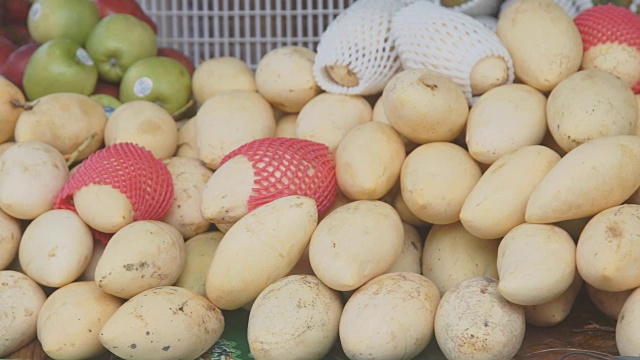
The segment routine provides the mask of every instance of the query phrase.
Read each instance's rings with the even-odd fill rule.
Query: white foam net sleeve
[[[390,27],[393,16],[397,11],[406,5],[405,0],[358,0],[334,19],[322,34],[317,48],[313,71],[317,84],[325,91],[338,94],[359,95],[371,95],[381,92],[392,76],[397,73],[401,65],[398,55],[390,34]],[[345,66],[358,78],[358,84],[354,86],[346,86],[334,81],[326,70],[326,66]]]
[[[476,17],[485,15],[492,16],[497,16],[499,12],[500,6],[503,0],[469,0],[459,5],[453,7],[449,7],[442,5],[442,0],[403,0],[407,4],[412,4],[421,1],[425,1],[437,4],[451,9],[457,11]]]
[[[632,12],[637,13],[638,13],[638,9],[640,4],[640,0],[632,0],[630,5],[629,8]]]
[[[574,0],[575,5],[577,10],[577,14],[576,15],[590,8],[594,7],[594,5],[593,0]],[[633,2],[632,0],[632,4],[633,6]]]
[[[460,5],[454,7],[451,9],[473,16],[487,15],[494,16],[498,14],[499,10],[502,0],[471,0]]]
[[[474,18],[475,19],[484,25],[491,30],[491,31],[496,32],[498,19],[496,17],[490,16],[482,15],[480,16],[473,16]]]
[[[554,2],[560,6],[567,14],[573,18],[577,16],[581,12],[585,10],[586,8],[593,6],[590,0],[554,0]],[[506,0],[501,4],[498,17],[516,0]],[[591,4],[590,6],[587,3]]]
[[[507,83],[512,83],[515,77],[512,59],[504,46],[496,34],[480,22],[468,15],[425,1],[412,4],[398,11],[392,22],[392,34],[404,69],[418,68],[426,68],[449,77],[452,81],[460,85],[469,103],[473,105],[479,96],[474,97],[471,90],[470,77],[471,72],[476,63],[482,59],[493,56],[503,58],[508,68],[508,74]]]

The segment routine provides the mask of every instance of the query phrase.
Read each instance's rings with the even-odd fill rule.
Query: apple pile
[[[8,0],[1,2],[0,7],[0,74],[5,76],[20,87],[22,83],[22,73],[27,60],[30,55],[38,45],[35,41],[31,41],[29,36],[26,22],[30,5],[30,1],[26,0]]]
[[[49,94],[64,92],[76,93],[91,96],[111,110],[121,103],[141,99],[155,102],[171,113],[179,112],[190,100],[190,79],[194,69],[192,61],[180,51],[170,48],[159,48],[157,44],[157,26],[134,0],[36,0],[31,2],[8,2],[21,4],[20,10],[9,13],[11,19],[15,18],[27,30],[28,40],[18,48],[8,38],[0,37],[0,73],[24,91],[27,100],[33,101]]]
[[[0,5],[0,66],[10,52],[6,51],[10,48],[14,49],[28,42],[29,38],[28,30],[26,24],[27,15],[30,5],[30,0],[5,0]],[[11,47],[7,46],[11,43]]]

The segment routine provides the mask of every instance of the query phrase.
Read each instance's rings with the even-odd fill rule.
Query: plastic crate
[[[198,65],[201,61],[216,57],[231,56],[242,58],[253,70],[263,55],[269,51],[278,47],[289,45],[304,46],[315,51],[321,35],[331,21],[356,0],[164,0],[138,0],[143,9],[158,25],[158,42],[159,46],[176,48],[184,52]]]

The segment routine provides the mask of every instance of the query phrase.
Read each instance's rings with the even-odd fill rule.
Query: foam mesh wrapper
[[[483,15],[494,16],[498,13],[502,0],[471,0],[459,5],[454,7],[451,9],[473,16],[479,16]]]
[[[475,17],[478,16],[491,16],[495,17],[498,14],[502,0],[469,0],[461,4],[450,8],[450,9],[464,13]],[[441,0],[404,0],[405,4],[412,4],[416,2],[423,1],[434,3],[439,5],[443,5]]]
[[[593,0],[573,0],[577,9],[578,14],[584,11],[593,7],[594,7],[594,5]]]
[[[454,82],[460,85],[470,105],[474,104],[479,96],[473,96],[470,81],[470,74],[475,65],[482,59],[493,56],[502,58],[506,63],[508,71],[506,83],[513,83],[515,76],[512,59],[496,33],[471,16],[428,2],[422,1],[413,3],[397,12],[392,22],[392,34],[401,59],[402,65],[404,69],[425,68],[437,72],[448,77]]]
[[[480,15],[482,16],[473,16],[474,18],[475,19],[481,23],[494,32],[496,32],[497,28],[498,19],[496,17],[484,15]]]
[[[390,34],[390,26],[394,13],[405,6],[406,0],[358,0],[340,14],[333,20],[322,34],[317,48],[313,71],[317,84],[325,91],[338,94],[357,95],[365,96],[380,93],[391,77],[397,73],[401,65]],[[334,81],[326,71],[327,66],[347,66],[358,79],[358,84],[354,86],[345,86]]]
[[[640,52],[640,17],[630,9],[612,4],[607,4],[597,6],[586,10],[577,16],[574,21],[580,33],[582,39],[585,56],[583,66],[590,67],[594,65],[598,67],[591,56],[591,49],[604,45],[617,44],[618,51],[626,47],[628,49],[622,51]],[[633,92],[637,94],[640,93],[640,81],[636,81],[632,88]],[[625,76],[625,81],[631,80]],[[597,55],[599,50],[595,50]],[[604,56],[600,53],[599,57]]]
[[[584,11],[587,7],[593,7],[591,0],[554,0],[558,5],[566,11],[569,16],[573,17],[577,16],[580,12]],[[590,6],[587,4],[589,2]]]

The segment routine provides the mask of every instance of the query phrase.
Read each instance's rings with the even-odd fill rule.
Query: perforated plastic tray
[[[158,24],[158,36],[159,46],[173,47],[182,51],[190,57],[197,66],[202,60],[223,56],[234,56],[242,59],[255,69],[258,62],[265,53],[275,48],[287,45],[303,46],[315,50],[320,37],[329,22],[356,0],[164,0],[138,0],[143,9]]]

